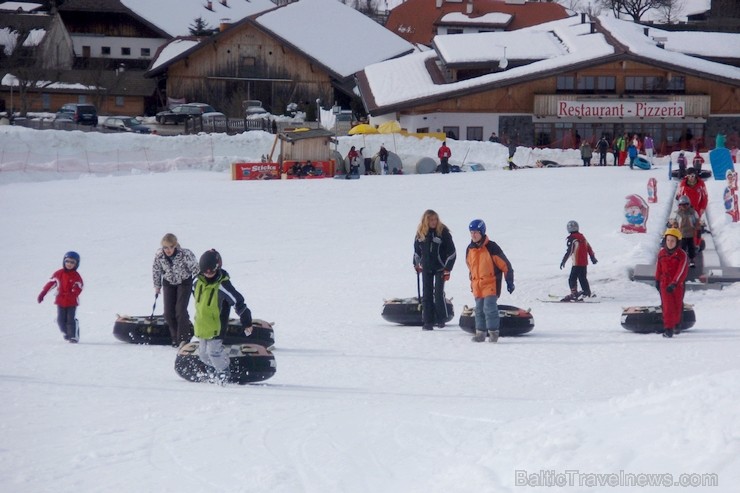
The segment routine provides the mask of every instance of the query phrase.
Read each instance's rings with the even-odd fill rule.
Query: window
[[[681,76],[672,76],[670,80],[661,76],[629,76],[625,78],[625,92],[641,92],[656,93],[681,92],[685,92],[685,78]]]
[[[141,48],[140,52],[140,56],[143,57],[149,57],[151,56],[151,52],[150,48]]]
[[[473,141],[483,141],[483,127],[479,126],[475,126],[473,127],[466,127],[466,140]]]
[[[571,92],[575,90],[575,76],[558,76],[556,80],[556,88],[557,92]]]
[[[447,28],[447,34],[461,34],[463,33],[463,29],[459,28]]]
[[[131,48],[127,47],[122,47],[121,50],[121,55],[124,56],[130,56],[131,54]]]
[[[415,130],[416,133],[429,133],[429,127],[420,127]]]
[[[460,133],[459,127],[455,126],[446,126],[442,128],[447,138],[449,138],[457,140]]]
[[[101,55],[105,56],[106,55],[110,55],[111,53],[111,48],[108,46],[102,46],[101,49]]]
[[[86,99],[86,95],[79,95],[78,98],[78,103],[80,104],[84,104],[87,102]]]
[[[115,100],[115,104],[117,107],[121,107],[124,106],[124,96],[116,96]]]
[[[50,110],[51,108],[51,99],[50,94],[46,93],[42,93],[41,95],[42,103],[42,109],[46,111]]]
[[[578,78],[578,92],[585,93],[596,93],[615,92],[616,88],[616,78],[612,76],[583,76]]]

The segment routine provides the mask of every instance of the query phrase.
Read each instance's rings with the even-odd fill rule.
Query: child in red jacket
[[[78,297],[83,288],[83,281],[77,270],[81,259],[77,252],[71,251],[65,254],[63,260],[63,268],[55,272],[43,288],[37,299],[38,303],[42,302],[45,296],[52,287],[57,287],[55,302],[57,306],[57,322],[65,340],[74,343],[78,342],[79,335],[77,331],[77,325],[75,316],[78,303]]]
[[[567,249],[559,268],[563,269],[569,257],[572,257],[572,266],[570,275],[568,280],[571,294],[560,300],[564,302],[569,302],[582,301],[582,297],[591,297],[592,295],[587,278],[587,268],[589,257],[593,264],[598,263],[595,255],[584,235],[579,232],[579,226],[576,221],[572,220],[567,223],[567,230],[569,234],[567,238]],[[579,294],[577,290],[577,283],[579,282],[582,290]]]
[[[665,246],[659,251],[656,269],[656,288],[660,293],[664,329],[663,336],[669,338],[680,332],[680,325],[683,312],[684,283],[688,273],[688,255],[678,246],[682,236],[680,230],[673,228],[668,228],[664,234]]]

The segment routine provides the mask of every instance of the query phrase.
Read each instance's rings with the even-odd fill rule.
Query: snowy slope
[[[661,487],[652,491],[734,491],[740,478],[740,335],[737,331],[739,287],[686,294],[698,314],[697,328],[672,340],[629,333],[619,326],[622,306],[659,302],[654,288],[627,280],[627,267],[652,260],[672,190],[665,167],[647,172],[618,168],[501,170],[506,148],[488,143],[452,142],[453,162],[459,163],[468,148],[470,159],[488,166],[489,172],[333,180],[233,182],[225,166],[232,158],[254,159],[269,151],[273,138],[255,131],[239,137],[208,136],[178,137],[99,135],[1,127],[2,164],[24,153],[36,156],[33,173],[0,168],[0,247],[7,266],[1,292],[0,392],[5,396],[0,412],[0,490],[32,492],[405,492],[648,491],[652,489],[588,487],[588,474],[672,474],[677,482],[681,473],[717,474],[719,486],[708,488]],[[275,321],[277,374],[263,385],[217,387],[187,383],[173,372],[174,349],[121,344],[111,336],[115,313],[149,314],[152,306],[151,262],[162,234],[172,231],[198,255],[210,247],[218,248],[236,287],[244,294],[255,316]],[[533,310],[536,326],[529,337],[501,339],[499,345],[475,344],[455,325],[428,333],[387,323],[380,318],[383,298],[415,296],[416,280],[411,264],[413,234],[423,210],[433,207],[450,228],[461,257],[468,240],[467,223],[480,216],[515,266],[516,291],[501,301]],[[39,306],[35,296],[68,249],[79,250],[85,287],[79,312],[83,340],[76,347],[63,342],[54,323],[55,310],[49,299]],[[567,291],[567,271],[559,270],[568,219],[578,219],[600,262],[588,270],[594,291],[611,298],[587,305],[542,304],[536,298]],[[625,195],[644,192],[649,176],[660,181],[646,236],[619,234]],[[382,138],[391,150],[404,156],[433,155],[436,142],[387,136],[340,138],[340,153],[357,144],[375,152]],[[710,212],[720,248],[738,251],[740,225],[727,223],[721,212],[721,183],[710,181]],[[464,261],[459,258],[446,289],[458,314],[471,300]],[[567,488],[516,486],[522,470],[533,483],[553,472],[579,471]],[[97,174],[80,173],[79,155],[98,163],[105,155],[127,158]],[[40,159],[43,154],[68,157],[61,171]],[[529,155],[520,147],[515,160]],[[570,153],[550,155],[566,161]],[[738,252],[727,252],[739,264]]]

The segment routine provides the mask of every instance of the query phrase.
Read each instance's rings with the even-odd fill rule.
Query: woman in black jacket
[[[444,292],[444,284],[449,278],[456,259],[456,249],[450,231],[439,219],[438,214],[432,210],[425,210],[415,236],[413,263],[416,271],[422,275],[423,288],[422,303],[423,330],[432,330],[434,323],[440,328],[444,327],[448,315]]]

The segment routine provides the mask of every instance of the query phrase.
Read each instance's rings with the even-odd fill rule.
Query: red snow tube
[[[507,305],[498,305],[500,321],[499,335],[503,337],[523,335],[533,330],[534,326],[534,319],[530,311],[516,307]],[[466,332],[473,334],[475,331],[475,320],[474,309],[465,305],[459,320],[460,328]]]

